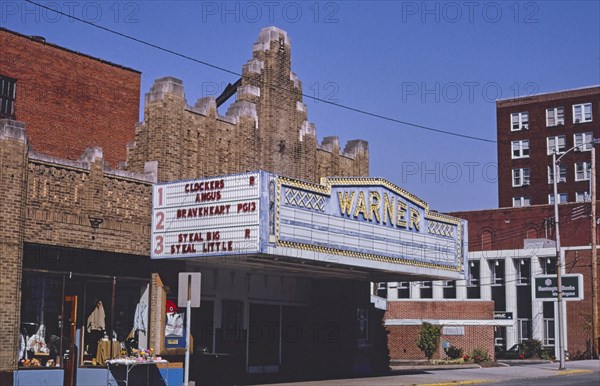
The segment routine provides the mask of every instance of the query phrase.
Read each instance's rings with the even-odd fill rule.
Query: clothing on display
[[[105,324],[105,315],[104,308],[102,302],[98,300],[94,309],[87,319],[87,328],[88,332],[94,330],[104,330],[106,325]]]
[[[182,313],[171,312],[166,314],[167,318],[165,329],[165,336],[170,337],[183,337],[183,318]]]
[[[48,353],[49,351],[45,341],[45,325],[41,324],[36,333],[30,337],[27,341],[26,348],[27,351],[31,351],[34,353]]]
[[[147,332],[147,327],[146,325],[148,317],[148,304],[141,302],[137,304],[134,317],[134,329],[140,331]]]

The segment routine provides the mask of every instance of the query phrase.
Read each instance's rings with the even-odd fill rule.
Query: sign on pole
[[[189,386],[189,363],[190,349],[191,311],[191,307],[200,307],[201,274],[198,272],[179,272],[178,301],[178,307],[186,307],[186,346],[185,357],[184,380],[184,386]]]
[[[179,272],[178,295],[178,307],[187,307],[188,294],[190,295],[191,307],[195,308],[200,307],[201,278],[201,273],[197,272]]]
[[[534,277],[534,284],[532,289],[534,300],[552,300],[557,299],[558,294],[557,275],[543,275],[541,276]],[[583,300],[583,276],[580,274],[561,274],[562,294],[563,300]]]

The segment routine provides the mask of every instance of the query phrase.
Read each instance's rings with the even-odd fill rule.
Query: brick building
[[[463,224],[459,219],[430,211],[427,203],[387,181],[368,178],[368,149],[365,140],[350,141],[341,151],[338,138],[328,137],[320,145],[301,99],[301,84],[291,70],[291,45],[285,32],[273,27],[262,30],[253,50],[253,58],[244,66],[236,100],[224,115],[219,114],[215,99],[204,99],[188,107],[180,80],[169,77],[158,79],[147,95],[143,122],[135,126],[135,137],[99,138],[97,143],[108,148],[91,147],[76,154],[78,144],[70,141],[83,136],[76,127],[60,133],[68,148],[52,154],[38,135],[29,133],[29,116],[35,127],[37,116],[18,115],[30,108],[21,98],[19,73],[1,74],[9,81],[17,81],[13,118],[0,120],[0,209],[2,225],[0,229],[0,375],[2,384],[99,384],[119,374],[106,372],[106,359],[114,357],[133,332],[139,348],[151,348],[172,363],[152,376],[161,378],[168,372],[169,384],[181,384],[182,341],[168,336],[167,325],[176,326],[169,301],[177,302],[178,272],[202,272],[202,311],[193,311],[191,331],[200,349],[193,358],[199,383],[241,382],[237,375],[335,376],[373,372],[386,369],[385,336],[380,324],[383,312],[370,304],[369,283],[400,276],[419,280],[464,278]],[[151,260],[151,237],[161,224],[152,190],[188,184],[192,177],[198,190],[210,187],[215,197],[232,193],[234,200],[245,193],[240,184],[257,193],[254,205],[237,207],[250,211],[230,218],[256,219],[256,225],[243,234],[255,237],[255,244],[245,241],[244,248],[258,247],[253,253],[214,254]],[[64,54],[63,62],[93,61],[83,67],[101,65],[139,80],[138,73],[5,30],[1,34],[10,48],[24,44],[39,49],[29,61],[42,62]],[[389,238],[411,245],[413,236],[422,240],[419,247],[392,253],[386,243]],[[223,212],[215,214],[207,207],[211,227],[236,227]],[[136,100],[138,91],[123,80],[120,98]],[[93,84],[87,90],[102,88],[107,79],[84,77]],[[61,78],[67,89],[78,87],[81,78]],[[321,242],[302,241],[307,232],[320,232]],[[96,111],[88,106],[81,113],[92,122]],[[86,101],[98,97],[94,91],[76,97]],[[112,168],[120,161],[126,148],[124,169]],[[98,126],[121,132],[119,124]],[[76,117],[66,114],[65,123],[74,122]],[[45,89],[28,85],[26,92]],[[338,178],[320,180],[331,173]],[[310,219],[321,219],[314,226]]]
[[[2,50],[0,57],[0,81],[2,85],[0,100],[0,118],[7,118],[27,123],[27,134],[31,148],[37,152],[76,161],[86,148],[98,146],[103,149],[105,160],[114,167],[126,160],[126,144],[134,140],[134,128],[139,115],[140,72],[55,45],[40,37],[23,35],[0,27],[0,46]]]
[[[558,333],[554,320],[557,310],[553,302],[532,301],[531,278],[537,275],[548,274],[556,274],[556,262],[554,214],[552,205],[540,205],[523,208],[504,208],[493,210],[458,212],[452,214],[469,221],[469,235],[471,256],[491,260],[489,267],[494,278],[494,270],[498,272],[499,281],[497,285],[492,285],[492,298],[496,301],[495,312],[508,311],[515,315],[516,324],[504,330],[499,330],[496,341],[498,346],[505,347],[531,337],[541,340],[547,346],[554,346],[554,340]],[[591,290],[591,248],[590,203],[567,203],[559,206],[561,249],[564,259],[563,274],[581,274],[583,278],[583,301],[566,301],[566,348],[573,354],[586,352],[589,348],[592,337],[591,325],[592,315]],[[524,314],[521,319],[519,313]]]
[[[556,152],[558,156],[575,146],[581,146],[567,155],[560,161],[559,192],[560,202],[583,202],[589,199],[590,167],[590,139],[600,137],[600,128],[597,123],[600,116],[600,86],[583,88],[497,101],[498,186],[499,198],[499,207],[511,207],[548,204],[553,202],[552,169],[552,153]]]
[[[378,283],[377,291],[388,299],[388,310],[385,316],[386,327],[390,333],[389,346],[392,360],[425,358],[414,346],[417,332],[423,321],[455,328],[444,329],[442,339],[469,352],[475,348],[482,348],[491,354],[497,350],[505,350],[515,344],[531,338],[538,339],[558,356],[558,328],[555,318],[558,313],[555,301],[534,301],[531,287],[534,276],[556,275],[556,261],[554,216],[552,179],[551,168],[553,151],[561,155],[576,146],[581,146],[561,158],[558,191],[560,198],[561,240],[565,274],[582,274],[584,282],[583,301],[565,301],[566,323],[566,348],[574,354],[589,350],[592,338],[591,323],[591,238],[589,194],[590,190],[590,140],[600,137],[600,130],[594,120],[600,116],[600,86],[497,101],[498,174],[499,209],[450,213],[469,222],[470,280]],[[441,348],[436,357],[446,357]]]

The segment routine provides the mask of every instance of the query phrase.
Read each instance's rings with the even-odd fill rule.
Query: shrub
[[[479,348],[475,348],[472,353],[471,356],[472,360],[476,363],[480,363],[487,362],[491,361],[491,359],[488,353],[488,352],[483,349]]]
[[[430,360],[436,351],[439,345],[441,334],[441,326],[436,326],[432,324],[424,321],[419,331],[419,335],[417,341],[417,347],[424,353],[426,357]]]
[[[452,345],[450,345],[450,347],[444,349],[445,352],[447,356],[451,359],[457,359],[463,357],[463,349]]]
[[[543,348],[542,342],[540,340],[532,339],[527,340],[523,341],[523,354],[525,358],[542,358]]]

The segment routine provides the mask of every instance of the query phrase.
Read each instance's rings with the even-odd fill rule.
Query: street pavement
[[[560,377],[555,384],[569,385],[569,376],[577,377],[578,375],[587,374],[591,380],[591,385],[600,385],[600,360],[587,360],[583,361],[566,361],[566,370],[558,370],[559,362],[535,362],[519,361],[511,365],[505,364],[495,367],[482,367],[470,365],[430,366],[425,365],[405,366],[392,366],[393,375],[378,377],[341,379],[279,384],[280,385],[309,385],[322,386],[341,385],[398,386],[405,385],[434,386],[483,384],[500,382],[506,384],[527,384],[527,380],[551,377]]]

